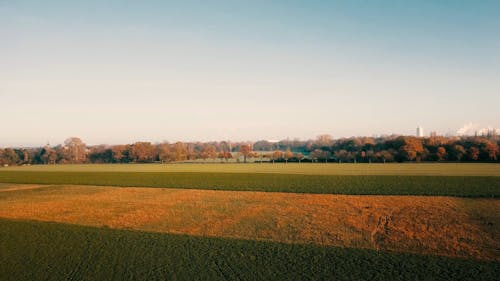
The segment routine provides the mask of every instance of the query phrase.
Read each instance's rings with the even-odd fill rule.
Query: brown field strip
[[[468,199],[464,198],[417,196],[363,196],[224,191],[149,188],[127,188],[84,186],[56,186],[2,185],[0,196],[0,217],[4,218],[49,221],[101,227],[120,228],[154,232],[177,233],[193,235],[275,241],[289,243],[311,243],[321,245],[376,249],[391,251],[500,261],[500,244],[498,235],[500,231],[500,199]]]
[[[14,191],[31,189],[35,189],[39,188],[46,187],[45,185],[41,185],[25,184],[11,184],[9,185],[4,185],[0,186],[0,192],[5,192]]]

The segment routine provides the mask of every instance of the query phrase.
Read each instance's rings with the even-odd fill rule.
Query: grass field
[[[366,164],[306,163],[301,164],[295,163],[286,164],[282,163],[271,164],[267,163],[260,164],[106,164],[62,165],[39,165],[15,167],[0,167],[0,171],[26,171],[57,172],[170,172],[177,173],[181,172],[202,173],[264,173],[287,174],[322,175],[365,175],[416,176],[420,175],[425,176],[495,176],[500,177],[500,164],[468,163],[408,163],[396,164],[392,163],[384,164]]]
[[[172,235],[116,230],[49,223],[4,220],[0,221],[0,279],[20,281],[25,280],[497,280],[500,265],[496,263],[454,259],[441,257],[386,253],[370,250],[321,247],[310,245],[294,245],[266,242]]]
[[[0,168],[0,280],[281,280],[496,280],[500,265],[500,216],[500,164],[311,164],[205,164],[51,165]]]
[[[359,248],[380,249],[391,251],[500,261],[500,244],[494,237],[500,230],[500,213],[492,213],[491,210],[500,209],[500,200],[409,196],[367,196],[247,192],[149,188],[124,188],[85,186],[42,186],[14,185],[0,189],[0,217],[15,219],[46,221],[115,228],[122,228],[154,232],[179,233],[200,236],[239,238],[280,242]]]
[[[500,177],[484,176],[388,176],[354,176],[320,175],[280,174],[250,173],[227,173],[159,172],[64,172],[0,171],[0,182],[9,183],[98,185],[106,186],[151,187],[202,189],[248,191],[287,192],[304,193],[372,195],[415,195],[471,197],[500,197]]]

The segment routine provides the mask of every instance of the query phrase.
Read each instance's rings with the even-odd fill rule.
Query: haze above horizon
[[[500,5],[499,1],[263,1],[18,1],[0,1],[0,123],[2,128],[0,146],[37,146],[47,143],[60,143],[69,136],[79,136],[88,144],[113,144],[140,141],[246,140],[299,138],[308,139],[324,133],[339,137],[381,134],[413,134],[418,124],[427,132],[434,131],[445,133],[489,127],[500,128]]]

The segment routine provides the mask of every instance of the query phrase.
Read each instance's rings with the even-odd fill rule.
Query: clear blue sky
[[[137,141],[241,140],[307,138],[326,133],[336,137],[395,133],[412,135],[417,125],[423,126],[425,131],[454,132],[467,123],[500,128],[500,1],[417,0],[413,1],[254,1],[21,1],[0,0],[0,146],[56,144],[71,136],[78,136],[90,144],[128,143]]]

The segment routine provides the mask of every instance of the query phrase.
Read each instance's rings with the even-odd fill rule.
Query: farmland
[[[16,219],[47,221],[94,226],[102,226],[156,232],[190,234],[188,235],[262,240],[278,242],[375,249],[422,254],[436,254],[454,257],[483,259],[500,261],[496,249],[499,245],[493,238],[499,230],[500,215],[488,211],[500,208],[499,200],[427,197],[415,196],[363,196],[223,191],[149,188],[126,188],[87,186],[64,186],[22,185],[9,187],[10,192],[0,192],[0,217]]]
[[[15,167],[1,167],[0,171],[29,171],[52,172],[168,172],[172,173],[179,172],[204,173],[259,173],[317,175],[370,175],[379,176],[383,175],[398,176],[500,176],[500,164],[472,163],[429,163],[417,164],[413,163],[393,164],[363,164],[309,163],[303,164],[291,163],[287,164],[281,163],[271,164],[267,163],[257,164],[177,164],[172,164],[83,164],[61,165],[38,165]]]
[[[427,280],[443,279],[466,280],[495,280],[500,268],[500,247],[498,236],[500,224],[500,174],[498,164],[389,164],[385,165],[323,164],[180,164],[152,165],[57,165],[0,168],[0,280],[83,280],[87,279],[112,280],[160,280],[164,279],[197,280],[298,280],[351,279],[378,280]]]
[[[38,170],[32,171],[20,170],[0,170],[0,182],[11,183],[96,185],[109,186],[148,187],[200,189],[247,191],[285,192],[327,194],[374,195],[417,195],[440,196],[475,197],[500,197],[500,176],[426,176],[404,175],[325,175],[247,172],[245,173],[223,172],[115,172],[75,171],[51,171],[49,166],[49,172]]]
[[[19,221],[0,220],[0,279],[5,280],[184,280],[441,280],[495,280],[500,269],[498,263],[406,254],[382,253],[371,250],[324,247],[229,239],[199,237],[95,228],[60,224]]]

